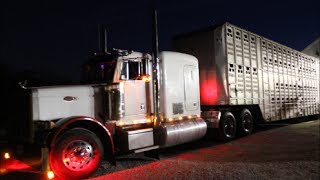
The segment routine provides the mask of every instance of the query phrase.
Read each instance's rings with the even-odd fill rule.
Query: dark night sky
[[[0,64],[2,69],[9,71],[17,72],[26,70],[36,72],[39,77],[50,81],[59,79],[68,82],[77,82],[80,77],[80,67],[88,58],[91,52],[98,50],[98,24],[105,24],[108,29],[108,46],[123,49],[130,49],[151,53],[151,16],[152,8],[155,3],[158,10],[159,26],[159,40],[160,50],[170,50],[170,44],[172,36],[228,21],[234,24],[300,51],[320,35],[320,0],[290,1],[273,0],[265,1],[230,1],[222,0],[172,1],[160,0],[155,2],[144,0],[129,1],[99,0],[58,1],[54,0],[28,1],[6,0],[1,2],[1,31],[0,35],[1,51]]]

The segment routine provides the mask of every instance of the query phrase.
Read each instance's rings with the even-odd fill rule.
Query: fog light
[[[5,154],[4,152],[4,157],[5,159],[9,159],[10,157],[10,155],[7,151]]]

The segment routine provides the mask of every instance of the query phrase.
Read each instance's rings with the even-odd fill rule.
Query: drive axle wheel
[[[227,142],[233,140],[235,137],[237,129],[236,121],[232,113],[230,112],[225,112],[221,118],[219,125],[219,139],[224,142]]]
[[[83,179],[89,177],[99,166],[103,156],[104,151],[102,144],[99,138],[92,132],[86,129],[80,128],[74,128],[67,131],[59,137],[55,145],[50,152],[50,166],[56,175],[62,179]]]
[[[243,109],[243,110],[240,115],[240,119],[238,121],[238,132],[240,136],[246,136],[251,134],[253,130],[253,126],[254,122],[253,123],[253,118],[250,111],[247,109]]]

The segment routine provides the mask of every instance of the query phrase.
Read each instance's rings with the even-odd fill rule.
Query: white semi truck
[[[221,140],[229,141],[237,137],[251,134],[255,123],[266,122],[319,114],[320,110],[319,99],[319,60],[226,22],[223,25],[175,37],[173,41],[175,52],[164,51],[158,54],[156,49],[153,58],[148,54],[123,50],[117,50],[96,54],[84,67],[84,85],[39,87],[29,88],[21,85],[19,100],[12,103],[18,112],[4,118],[10,120],[11,129],[1,129],[1,136],[9,138],[42,145],[43,170],[49,173],[50,178],[55,175],[63,179],[71,178],[80,179],[88,177],[99,167],[99,163],[104,159],[114,162],[114,157],[119,154],[143,152],[176,145],[196,140],[205,136],[209,128],[216,129]]]

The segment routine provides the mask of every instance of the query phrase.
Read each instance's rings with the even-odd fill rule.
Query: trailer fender
[[[221,116],[221,112],[219,111],[215,111],[209,110],[211,111],[203,111],[201,115],[202,117],[207,123],[208,128],[219,128],[219,124]]]
[[[102,143],[106,153],[107,157],[112,158],[115,152],[114,147],[113,139],[110,132],[109,131],[104,125],[95,119],[90,117],[84,116],[78,116],[74,117],[69,117],[58,120],[55,124],[53,129],[52,129],[47,142],[49,144],[49,148],[52,148],[54,145],[59,136],[60,135],[65,132],[66,129],[69,129],[79,127],[87,129],[91,131],[97,135],[100,139]]]

